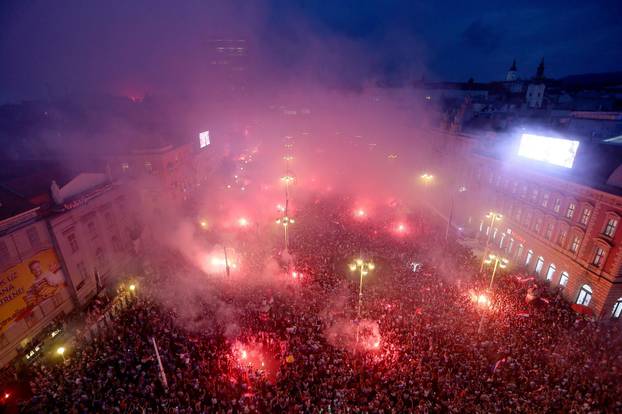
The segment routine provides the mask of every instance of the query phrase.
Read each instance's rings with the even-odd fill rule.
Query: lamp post
[[[228,259],[227,250],[226,246],[223,243],[223,248],[225,264],[226,275],[229,280],[230,278],[230,268]]]
[[[498,268],[506,268],[509,263],[509,260],[494,254],[489,254],[487,259],[482,263],[489,264],[494,263],[493,269],[489,286],[488,289],[491,293],[493,285],[496,272]],[[478,296],[478,303],[485,305],[490,305],[490,300],[483,295]],[[478,334],[480,334],[482,330],[484,321],[484,313],[482,313],[479,324],[478,329]],[[483,297],[486,300],[482,300]]]
[[[488,250],[489,244],[495,221],[501,220],[504,216],[502,214],[491,211],[486,215],[486,218],[490,218],[491,221],[489,231],[487,236],[485,248],[480,269],[480,274],[483,270],[484,264],[486,259],[486,255]]]
[[[289,225],[294,224],[295,220],[294,219],[287,216],[285,211],[283,217],[277,219],[275,223],[282,225],[284,230],[284,237],[285,249],[287,252],[288,248],[288,229]]]
[[[434,179],[434,175],[428,173],[424,173],[420,175],[420,178],[426,187],[430,185]]]
[[[454,198],[455,194],[452,190],[450,201],[450,209],[448,218],[447,223],[445,238],[445,241],[449,240],[448,239],[449,234],[452,220],[454,212]],[[458,194],[459,193],[463,193],[467,190],[465,186],[464,185],[460,185],[457,189]]]
[[[285,160],[286,164],[286,173],[290,174],[289,173],[290,162],[292,161],[294,157],[290,155],[285,155],[284,157],[283,155],[283,160]]]
[[[57,348],[56,353],[62,356],[63,362],[65,362],[65,356],[64,358],[65,349],[62,345],[61,347]]]
[[[369,261],[367,262],[360,258],[357,258],[354,262],[350,263],[349,267],[352,272],[355,272],[358,268],[360,277],[359,282],[358,308],[357,313],[357,322],[356,341],[357,347],[359,340],[360,325],[360,321],[362,306],[362,301],[363,295],[362,291],[363,285],[363,277],[375,268],[374,262]]]
[[[490,264],[494,262],[493,270],[489,287],[489,289],[492,289],[497,268],[502,268],[500,269],[506,268],[509,262],[509,260],[507,259],[494,254],[489,254],[488,259],[483,263],[488,264]]]
[[[285,199],[286,197],[285,204],[285,210],[284,212],[286,216],[288,211],[289,195],[289,185],[294,182],[295,178],[290,174],[286,174],[285,176],[281,177],[281,181],[285,183]]]

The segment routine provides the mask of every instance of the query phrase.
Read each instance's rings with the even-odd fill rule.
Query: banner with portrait
[[[4,332],[12,322],[17,322],[30,316],[35,308],[44,304],[55,307],[50,303],[59,291],[66,288],[66,281],[54,249],[46,249],[36,254],[6,270],[0,276],[0,333]]]

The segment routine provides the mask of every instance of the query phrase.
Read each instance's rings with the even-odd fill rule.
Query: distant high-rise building
[[[246,75],[248,68],[248,45],[246,39],[236,39],[221,38],[208,40],[208,53],[210,68],[210,75],[219,81],[220,84],[226,86],[229,91],[244,91],[246,88]]]

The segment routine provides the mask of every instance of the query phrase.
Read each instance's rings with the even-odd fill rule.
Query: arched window
[[[554,264],[550,264],[547,271],[546,276],[546,280],[551,281],[556,270],[556,266]]]
[[[572,200],[570,201],[569,202],[566,210],[565,217],[568,219],[572,219],[574,215],[576,208],[576,202]]]
[[[605,252],[605,251],[602,247],[598,246],[596,246],[592,260],[592,265],[599,267],[601,267],[604,262]]]
[[[590,286],[586,284],[580,288],[576,303],[580,305],[587,306],[589,306],[592,296],[592,290]]]
[[[519,245],[516,252],[515,256],[517,259],[520,258],[523,252],[524,248],[523,244],[519,244]]]
[[[537,260],[535,269],[535,273],[538,275],[540,275],[542,268],[544,264],[544,260],[542,256],[539,256]]]
[[[618,219],[616,218],[609,218],[606,225],[604,231],[603,229],[603,234],[609,237],[613,238],[615,234],[616,229],[618,225]]]
[[[529,250],[526,257],[525,265],[527,266],[530,262],[533,255],[533,250]]]
[[[616,302],[614,305],[612,313],[612,318],[619,319],[622,314],[622,297],[620,297]]]
[[[559,282],[559,286],[564,287],[566,287],[569,279],[569,273],[565,271],[561,273],[561,274]]]

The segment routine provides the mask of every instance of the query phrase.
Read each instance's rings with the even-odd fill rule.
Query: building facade
[[[69,313],[76,307],[71,288],[66,282],[66,276],[58,253],[48,231],[46,223],[41,219],[38,207],[6,218],[0,222],[0,367],[27,350],[32,337],[42,331],[58,317]]]
[[[47,219],[50,230],[69,276],[68,282],[72,287],[79,305],[85,305],[100,289],[116,280],[127,278],[131,275],[138,237],[137,219],[132,209],[127,188],[117,183],[109,183],[104,175],[81,175],[60,190],[60,199]],[[88,191],[76,192],[72,191],[77,187],[87,187]]]
[[[468,183],[471,197],[479,201],[475,204],[479,210],[479,229],[490,242],[492,248],[503,253],[514,264],[562,289],[564,295],[569,301],[590,307],[599,318],[619,318],[622,313],[622,232],[619,228],[622,215],[622,192],[617,194],[517,166],[513,166],[496,159],[482,155],[472,154],[468,161],[470,169]],[[483,216],[488,209],[503,215],[501,220],[495,221],[494,226]]]
[[[134,209],[135,204],[127,186],[113,182],[104,174],[79,174],[60,187],[52,182],[50,196],[51,204],[35,206],[11,193],[0,191],[0,282],[0,367],[19,356],[28,359],[43,351],[43,343],[49,340],[48,332],[55,332],[58,320],[75,310],[83,307],[106,286],[114,286],[117,281],[127,279],[137,271],[136,247],[139,242],[140,234]]]

